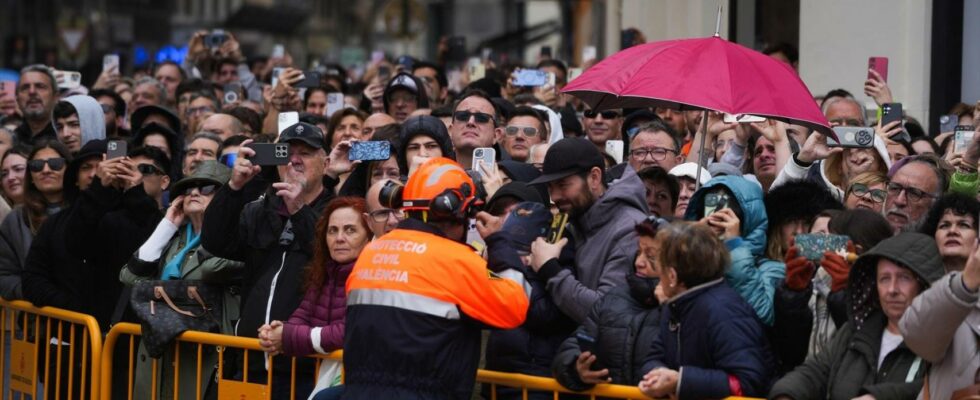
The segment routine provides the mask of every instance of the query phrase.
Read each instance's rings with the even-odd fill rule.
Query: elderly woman
[[[919,232],[934,237],[944,264],[945,272],[963,271],[978,236],[978,215],[980,215],[980,203],[976,199],[960,194],[948,194],[937,200],[929,212]]]
[[[291,356],[303,356],[316,353],[324,354],[341,348],[344,340],[346,302],[345,283],[362,249],[371,239],[371,233],[362,214],[366,212],[366,201],[361,197],[338,197],[328,203],[317,225],[313,257],[305,272],[306,293],[299,307],[286,322],[274,321],[259,328],[260,343],[265,351],[273,354],[282,353]],[[329,382],[317,382],[319,388],[339,385],[339,373],[334,376],[328,376]]]
[[[886,188],[888,181],[887,177],[883,174],[875,171],[860,174],[851,179],[844,196],[844,204],[847,209],[863,208],[877,212],[882,212],[887,194]]]
[[[213,256],[199,244],[205,211],[219,187],[228,181],[232,170],[216,161],[205,161],[197,167],[192,175],[177,182],[170,192],[174,198],[164,217],[152,234],[120,272],[119,280],[127,285],[132,285],[141,280],[199,280],[223,291],[222,304],[213,306],[213,312],[223,334],[234,334],[234,323],[238,318],[239,298],[232,286],[238,279],[243,267],[242,263]],[[157,391],[156,398],[171,398],[174,393],[174,372],[172,368],[175,356],[182,360],[194,360],[198,358],[195,346],[181,346],[180,354],[176,356],[172,350],[168,350],[154,369],[148,351],[141,342],[137,364],[134,393],[135,398],[150,398],[153,390]],[[197,395],[197,368],[181,368],[179,372],[179,398],[192,398]],[[205,375],[202,379],[201,393],[206,392],[208,383],[214,380],[209,376],[217,362],[217,354],[210,348],[205,347],[205,353],[201,364]],[[151,387],[153,381],[157,387]]]
[[[729,254],[715,232],[703,224],[675,223],[662,228],[656,237],[662,246],[657,258],[661,271],[657,291],[666,299],[662,304],[659,334],[654,339],[642,369],[645,374],[638,386],[645,395],[655,398],[670,396],[680,399],[723,398],[729,396],[761,396],[769,387],[775,367],[775,362],[766,337],[765,328],[750,305],[724,281],[724,271],[729,262]]]
[[[935,242],[928,236],[917,233],[902,233],[897,236],[884,240],[861,256],[850,271],[848,301],[852,312],[847,323],[838,330],[829,344],[821,351],[777,382],[769,394],[772,399],[808,399],[813,398],[846,399],[915,399],[922,385],[922,380],[928,365],[905,345],[898,327],[903,314],[915,298],[943,273]]]

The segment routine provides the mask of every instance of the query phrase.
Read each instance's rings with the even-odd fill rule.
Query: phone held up
[[[873,129],[868,127],[833,127],[834,132],[837,136],[838,140],[835,141],[832,137],[827,137],[827,145],[830,147],[857,148],[869,148],[873,147],[874,135]]]
[[[289,143],[249,143],[247,146],[255,151],[255,155],[247,159],[254,165],[264,166],[285,165],[289,163]]]
[[[113,159],[126,157],[128,152],[127,147],[127,141],[123,140],[112,140],[107,143],[107,148],[106,159]]]
[[[362,141],[352,142],[348,157],[350,161],[375,161],[388,160],[390,157],[390,142],[386,140],[382,140],[378,141]]]
[[[496,150],[491,147],[483,147],[474,149],[471,168],[472,170],[486,174],[495,169],[496,155]],[[480,164],[481,160],[483,164],[482,168]]]
[[[954,154],[961,154],[965,153],[970,143],[973,139],[975,134],[975,130],[974,126],[964,125],[957,125],[954,129]]]
[[[848,236],[831,234],[799,234],[795,236],[794,244],[800,251],[799,255],[810,261],[819,262],[827,251],[834,252],[846,258],[847,248],[847,243],[850,239]]]

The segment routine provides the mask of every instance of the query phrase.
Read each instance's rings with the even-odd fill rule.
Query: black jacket
[[[595,352],[597,360],[593,367],[594,371],[608,368],[612,384],[636,386],[643,377],[642,365],[655,337],[659,336],[660,310],[659,306],[653,307],[642,304],[631,296],[626,286],[620,286],[610,291],[597,302],[583,324],[569,337],[562,344],[552,365],[553,373],[560,384],[572,390],[586,390],[593,386],[581,382],[575,367],[576,361],[582,351],[575,335],[583,333],[596,339]]]
[[[796,291],[788,288],[784,281],[776,289],[774,299],[775,322],[769,334],[771,342],[779,363],[779,375],[785,374],[803,363],[807,359],[815,315],[808,304],[814,293],[812,282],[804,291]],[[835,327],[839,329],[847,322],[846,291],[842,290],[835,292],[831,292],[827,297],[827,308]]]
[[[25,121],[21,126],[17,128],[14,132],[19,143],[28,146],[33,146],[36,144],[46,140],[57,140],[57,134],[52,123],[48,123],[42,131],[35,134],[31,131],[29,124]]]

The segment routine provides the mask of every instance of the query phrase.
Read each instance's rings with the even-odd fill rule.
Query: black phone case
[[[296,88],[314,88],[320,86],[320,73],[315,71],[303,71],[304,79],[296,84]]]
[[[903,114],[902,103],[887,103],[883,105],[882,120],[882,126],[895,121],[901,121]]]
[[[264,166],[269,165],[286,165],[289,161],[289,143],[250,143],[247,147],[252,148],[256,154],[248,159],[254,165]]]

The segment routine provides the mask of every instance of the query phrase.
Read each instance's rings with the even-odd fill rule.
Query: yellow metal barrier
[[[5,363],[0,363],[0,376],[10,376],[10,385],[1,389],[5,398],[11,398],[12,393],[21,393],[36,397],[43,382],[43,398],[96,399],[100,392],[98,386],[102,353],[102,336],[97,321],[92,316],[51,307],[38,308],[25,301],[8,301],[0,298],[0,342],[5,343],[0,349],[0,360],[10,359],[9,371],[5,370]],[[9,340],[11,349],[8,355],[6,344]]]

